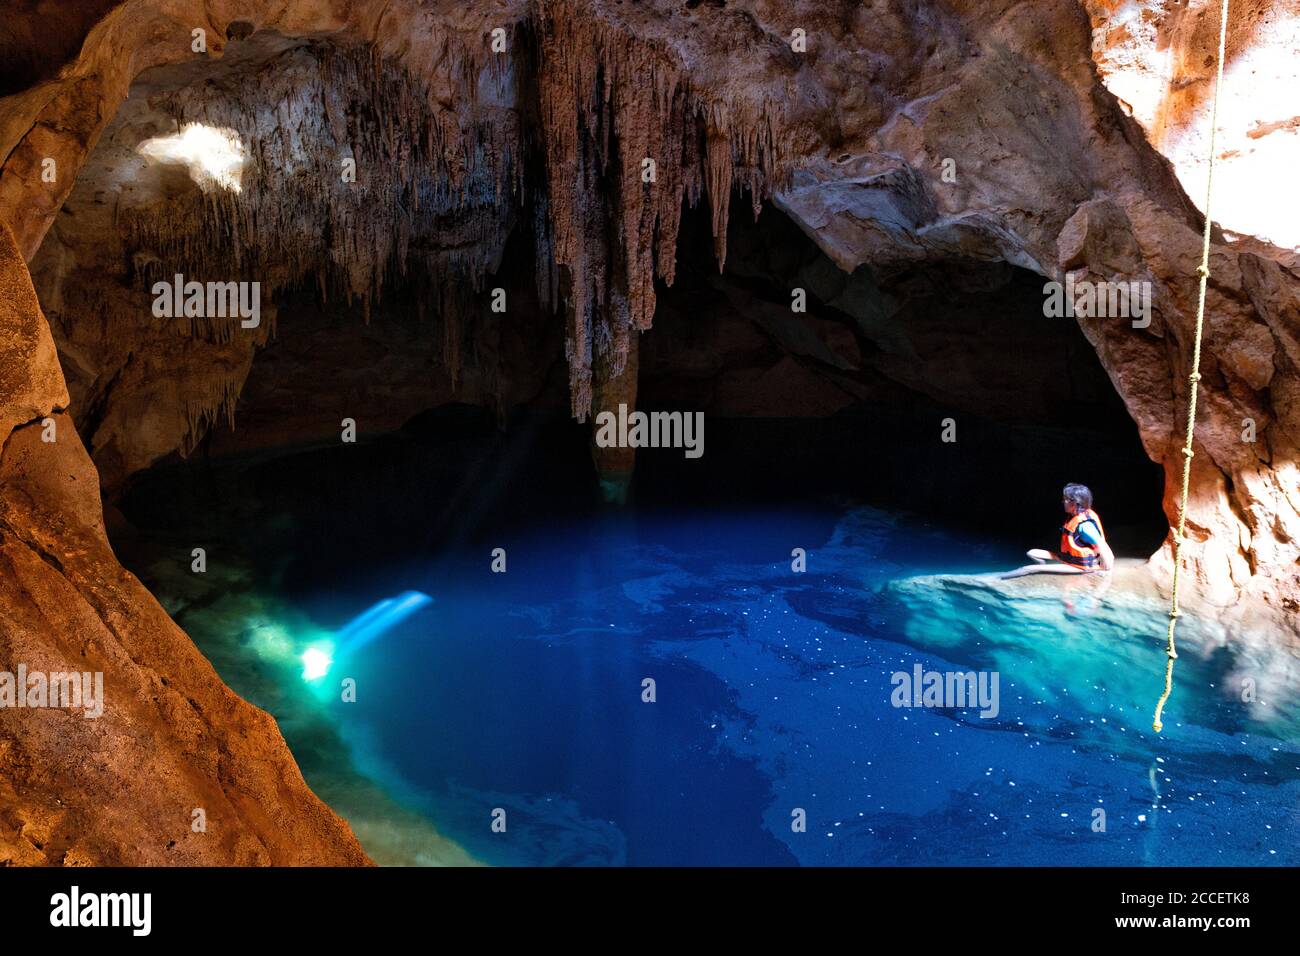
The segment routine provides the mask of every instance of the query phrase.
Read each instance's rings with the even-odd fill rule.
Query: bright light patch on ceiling
[[[193,180],[206,192],[215,187],[235,192],[240,192],[243,169],[247,156],[243,143],[233,130],[192,123],[186,125],[177,133],[151,138],[141,143],[137,149],[140,155],[157,162],[185,164]]]

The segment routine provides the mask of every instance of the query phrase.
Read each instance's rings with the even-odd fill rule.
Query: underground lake
[[[1213,628],[1190,619],[1164,735],[1152,734],[1149,715],[1161,682],[1164,609],[1157,593],[1134,586],[1140,562],[1122,555],[1113,580],[998,580],[995,573],[1020,563],[1034,523],[1056,505],[1025,509],[1018,497],[986,503],[984,526],[950,507],[926,516],[912,481],[876,491],[874,504],[845,494],[843,479],[799,481],[801,464],[779,461],[790,423],[716,423],[704,461],[645,455],[630,503],[597,504],[580,428],[534,415],[501,432],[478,411],[452,407],[367,445],[156,469],[125,500],[119,551],[236,691],[275,715],[310,785],[349,821],[377,862],[513,865],[1295,865],[1300,764],[1296,681],[1266,640],[1225,644]],[[810,448],[825,448],[820,474],[854,474],[851,436],[873,427],[860,419],[794,425]],[[981,700],[955,701],[899,688],[919,675],[981,675]],[[1159,534],[1145,515],[1129,522],[1115,499],[1114,538]],[[191,573],[191,545],[204,547],[206,573]]]

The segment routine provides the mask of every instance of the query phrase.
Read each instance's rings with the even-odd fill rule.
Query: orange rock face
[[[1229,11],[1224,84],[1219,96],[1213,218],[1227,230],[1269,241],[1294,252],[1300,241],[1300,199],[1294,191],[1280,186],[1300,155],[1300,120],[1292,92],[1300,74],[1295,55],[1295,38],[1300,20],[1300,4],[1294,0],[1232,0]],[[1104,82],[1145,131],[1150,142],[1173,163],[1179,179],[1198,208],[1204,211],[1211,105],[1217,63],[1221,5],[1215,0],[1130,4],[1107,0],[1091,0],[1086,4],[1093,23],[1093,55]]]
[[[33,419],[5,428],[0,465],[0,651],[7,671],[101,674],[102,696],[95,708],[0,707],[0,863],[71,865],[363,864],[368,861],[347,826],[309,791],[271,717],[237,697],[139,582],[117,564],[105,534],[97,474],[61,404],[66,401],[56,369],[48,370],[49,335],[8,227],[0,230],[0,279],[6,292],[0,334],[6,353],[26,355],[35,378],[7,386],[2,401],[6,424],[26,413]]]

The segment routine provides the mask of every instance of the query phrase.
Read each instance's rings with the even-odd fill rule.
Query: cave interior
[[[302,538],[282,543],[289,552],[346,559],[430,546],[440,528],[487,539],[502,523],[602,507],[587,415],[573,413],[572,334],[562,313],[580,293],[550,258],[545,165],[527,118],[540,107],[525,95],[504,121],[489,106],[463,170],[447,169],[433,123],[409,122],[415,81],[365,50],[262,31],[229,46],[223,59],[155,68],[142,74],[98,145],[31,266],[59,347],[79,431],[101,471],[113,533],[125,543],[134,526],[189,529],[207,513],[246,513],[265,525],[280,508],[299,513]],[[687,189],[670,270],[654,279],[653,327],[632,331],[632,407],[704,413],[708,454],[694,461],[666,448],[637,453],[629,507],[727,507],[750,502],[799,502],[835,494],[903,510],[1014,546],[1049,542],[1058,522],[1058,489],[1069,480],[1095,488],[1118,553],[1145,558],[1167,531],[1160,503],[1162,477],[1090,344],[1073,320],[1044,316],[1042,277],[1005,262],[946,256],[842,269],[771,202],[731,214],[718,243],[716,205]],[[211,319],[148,318],[143,291],[173,274],[259,281],[265,314],[257,329]],[[258,145],[239,161],[239,191],[214,183],[201,158],[159,156],[140,145],[196,124]],[[336,162],[370,150],[387,160],[359,190],[330,188]],[[620,159],[591,162],[594,195],[616,195]],[[597,247],[618,250],[625,228],[609,216],[594,220]],[[627,354],[628,344],[602,343],[597,327],[595,365]],[[338,441],[345,418],[357,422],[356,447]]]

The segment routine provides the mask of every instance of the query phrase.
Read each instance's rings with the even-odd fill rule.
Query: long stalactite
[[[788,179],[780,106],[738,106],[697,96],[681,63],[665,48],[581,19],[572,6],[537,0],[512,35],[510,66],[447,40],[440,63],[458,94],[450,102],[411,70],[364,45],[308,41],[218,84],[192,83],[157,94],[155,105],[180,127],[196,122],[234,132],[249,151],[240,191],[197,190],[174,201],[122,209],[117,224],[124,247],[133,251],[133,285],[141,287],[181,272],[259,281],[265,293],[302,287],[315,289],[322,301],[341,296],[370,315],[390,285],[416,286],[438,306],[450,370],[458,369],[463,335],[472,339],[475,321],[473,298],[427,291],[451,284],[479,291],[500,262],[507,237],[520,224],[532,230],[539,299],[564,315],[572,415],[582,422],[592,411],[593,375],[614,379],[624,371],[632,338],[653,324],[656,281],[673,283],[682,206],[709,199],[718,265],[724,264],[732,189],[748,190],[754,210]],[[193,321],[186,332],[209,341],[228,342],[237,326],[231,321]],[[343,182],[339,172],[348,158],[356,163],[356,182]],[[213,410],[195,418],[199,427],[216,416]]]

